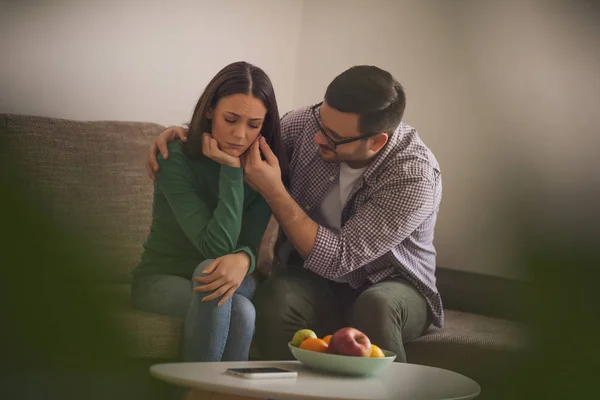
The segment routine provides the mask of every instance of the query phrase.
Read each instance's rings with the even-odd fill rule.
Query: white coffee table
[[[409,399],[414,400],[471,399],[480,395],[480,386],[473,380],[460,374],[447,370],[413,364],[393,363],[378,375],[371,377],[350,377],[335,375],[314,371],[295,361],[254,361],[248,362],[172,363],[153,365],[150,369],[151,375],[161,380],[180,386],[207,391],[236,395],[283,400],[328,399],[350,400]],[[229,375],[225,372],[227,368],[254,367],[271,366],[298,371],[298,378],[276,379],[264,379],[250,380]]]

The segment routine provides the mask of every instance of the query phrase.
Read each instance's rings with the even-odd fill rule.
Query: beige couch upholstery
[[[58,220],[74,224],[77,230],[95,246],[101,268],[89,271],[98,279],[98,289],[107,293],[122,305],[115,318],[127,339],[131,359],[174,360],[178,355],[181,320],[134,310],[129,306],[129,274],[137,263],[150,223],[152,200],[152,185],[144,168],[146,152],[151,140],[164,128],[158,124],[131,122],[85,122],[39,117],[0,114],[0,133],[8,137],[9,149],[17,154],[18,171],[31,187],[47,196],[45,205]],[[406,346],[409,361],[443,367],[464,373],[478,380],[484,380],[493,375],[523,348],[525,342],[521,326],[512,321],[446,309],[446,327],[442,330],[432,329],[424,336]],[[268,245],[259,256],[260,269],[269,264]]]

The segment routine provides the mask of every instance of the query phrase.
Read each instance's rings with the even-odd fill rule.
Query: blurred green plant
[[[52,220],[42,206],[44,199],[38,192],[34,198],[26,185],[16,177],[15,164],[0,134],[0,259],[2,278],[0,294],[0,399],[25,398],[110,398],[109,394],[99,395],[97,389],[107,384],[102,378],[118,371],[125,365],[125,345],[111,317],[114,302],[93,289],[93,268],[81,268],[95,263],[94,249],[77,238],[77,232]],[[95,389],[91,381],[97,382]]]

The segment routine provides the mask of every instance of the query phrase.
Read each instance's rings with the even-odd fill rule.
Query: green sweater
[[[158,160],[160,168],[156,174],[157,180],[154,187],[152,222],[140,262],[133,272],[134,275],[167,274],[191,278],[195,268],[203,261],[244,250],[251,258],[251,265],[248,273],[252,273],[255,267],[255,253],[269,220],[271,212],[264,199],[244,183],[242,169],[221,165],[206,157],[191,159],[184,155],[182,142],[174,141],[168,144],[169,156],[165,161],[159,154]]]

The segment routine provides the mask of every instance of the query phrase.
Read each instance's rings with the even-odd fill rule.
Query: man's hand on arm
[[[168,158],[168,151],[167,144],[172,141],[178,138],[184,142],[187,142],[187,130],[182,127],[170,127],[162,131],[149,148],[147,156],[146,170],[150,178],[154,181],[156,181],[155,171],[156,173],[159,168],[157,156],[159,150],[165,160]]]
[[[302,209],[288,193],[281,179],[281,172],[277,158],[262,136],[248,149],[243,159],[245,178],[248,184],[255,190],[260,193],[268,204],[279,223],[297,251],[305,258],[309,255],[313,247],[318,233],[318,226]],[[265,160],[261,160],[260,151],[265,155]]]

